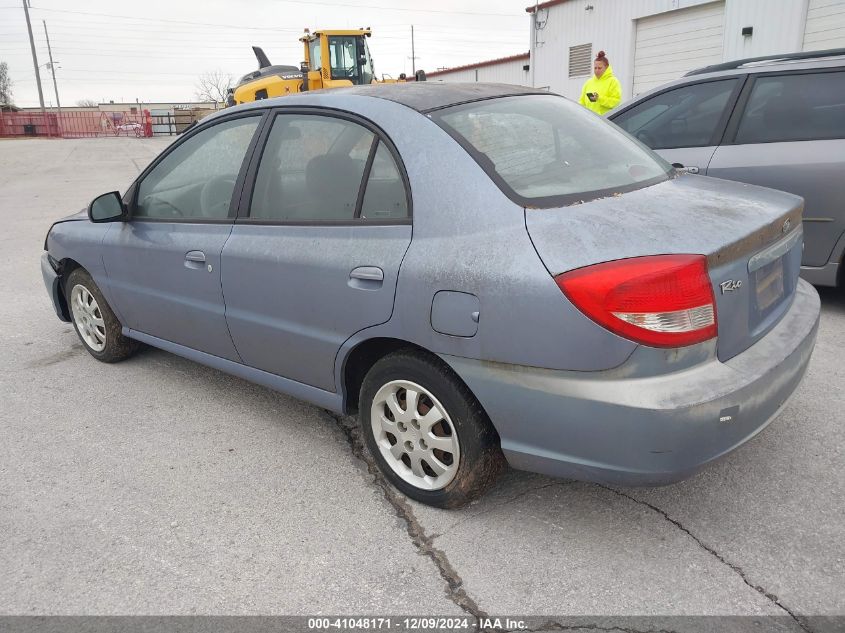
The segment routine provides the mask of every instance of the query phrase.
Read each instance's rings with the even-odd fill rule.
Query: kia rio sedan
[[[482,494],[505,465],[556,476],[627,485],[663,485],[689,476],[750,439],[770,423],[802,379],[815,342],[820,302],[814,289],[798,277],[802,249],[801,198],[761,187],[677,173],[667,163],[618,128],[561,97],[514,86],[420,83],[305,93],[231,108],[209,117],[165,150],[124,193],[104,193],[83,212],[54,224],[47,236],[41,270],[57,316],[73,324],[88,353],[105,363],[126,359],[143,342],[345,414],[358,413],[363,439],[386,479],[409,497],[434,506],[456,507]]]

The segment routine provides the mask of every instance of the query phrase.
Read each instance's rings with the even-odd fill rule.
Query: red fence
[[[153,135],[152,118],[146,109],[142,114],[115,111],[111,112],[99,111],[43,112],[0,112],[0,137],[59,137],[68,138],[125,136],[148,137]]]

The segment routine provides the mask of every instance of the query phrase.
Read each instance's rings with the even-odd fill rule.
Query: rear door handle
[[[353,288],[365,290],[376,290],[382,286],[384,279],[384,273],[381,268],[373,266],[361,266],[354,269],[350,272],[348,285]]]
[[[193,269],[200,269],[205,267],[206,258],[204,252],[197,250],[186,252],[185,259],[185,267]]]

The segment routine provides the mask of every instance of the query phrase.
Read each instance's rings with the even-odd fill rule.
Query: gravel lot
[[[167,139],[108,138],[73,140],[0,140],[0,214],[7,229],[0,234],[0,571],[0,614],[413,614],[510,613],[540,615],[605,614],[767,614],[798,617],[845,614],[845,387],[845,292],[823,290],[819,340],[806,378],[781,416],[763,435],[691,481],[660,489],[617,489],[511,471],[484,499],[460,511],[439,511],[413,503],[384,486],[361,451],[353,420],[336,418],[321,409],[151,348],[113,367],[98,363],[83,350],[70,325],[57,321],[40,278],[39,259],[50,222],[79,209],[98,193],[124,188],[167,143]]]

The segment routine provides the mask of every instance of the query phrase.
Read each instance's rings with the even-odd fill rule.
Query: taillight
[[[555,281],[572,303],[593,320],[614,333],[642,344],[657,347],[676,347],[695,344],[717,336],[716,309],[715,300],[707,269],[706,257],[699,255],[658,255],[616,260],[582,268],[556,276]]]

